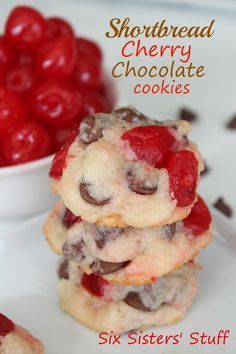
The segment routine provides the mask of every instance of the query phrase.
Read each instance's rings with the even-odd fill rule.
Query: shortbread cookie
[[[153,284],[148,286],[130,286],[110,285],[99,276],[82,274],[76,283],[68,278],[64,272],[61,277],[59,288],[60,303],[63,310],[67,312],[83,324],[94,330],[117,333],[123,333],[133,329],[144,329],[153,326],[159,327],[179,321],[185,314],[187,310],[191,305],[196,292],[196,279],[192,265],[186,265],[181,269],[161,278]]]
[[[124,284],[148,284],[169,272],[180,267],[196,256],[201,249],[207,246],[211,239],[211,217],[208,209],[203,200],[199,197],[188,217],[184,220],[171,225],[162,227],[146,228],[134,228],[132,227],[120,228],[101,226],[85,222],[77,218],[60,203],[56,206],[48,218],[45,227],[46,238],[54,251],[58,254],[62,254],[68,259],[75,262],[88,274],[92,273],[103,276],[110,282]]]
[[[196,190],[199,180],[199,175],[203,168],[203,162],[195,144],[191,143],[187,137],[191,129],[190,123],[181,120],[160,122],[149,119],[139,112],[132,108],[126,107],[109,114],[97,114],[86,117],[80,126],[79,131],[75,131],[61,150],[55,155],[50,172],[53,182],[53,190],[60,195],[67,208],[87,222],[116,227],[132,226],[142,228],[170,224],[183,219],[189,214],[196,197]]]
[[[23,328],[19,326],[14,324],[12,321],[2,314],[0,314],[0,354],[44,354],[44,349],[43,345],[40,340],[32,336],[28,331]]]

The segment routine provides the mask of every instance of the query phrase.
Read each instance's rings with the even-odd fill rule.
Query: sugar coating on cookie
[[[203,168],[202,159],[195,145],[188,140],[187,136],[192,128],[187,121],[170,121],[160,122],[149,119],[133,108],[126,107],[109,114],[98,114],[89,116],[81,123],[79,132],[73,133],[73,137],[55,157],[52,166],[50,174],[53,179],[53,190],[60,195],[64,203],[74,214],[91,223],[97,223],[109,226],[123,226],[128,225],[142,228],[169,224],[184,218],[189,214],[196,197],[196,190],[199,180],[199,175]]]
[[[16,325],[12,321],[2,314],[0,314],[0,353],[3,354],[44,354],[44,349],[43,345],[40,340],[34,337],[26,330],[20,326]]]
[[[123,333],[132,329],[147,328],[153,326],[159,327],[165,325],[178,321],[182,318],[191,304],[196,292],[196,280],[193,267],[192,265],[186,265],[181,269],[161,278],[156,282],[148,286],[128,286],[112,285],[106,282],[102,278],[91,275],[87,275],[81,274],[77,267],[70,263],[69,277],[60,277],[59,292],[61,308],[84,324],[97,331],[105,331],[117,333]],[[94,278],[90,281],[90,277]]]
[[[211,239],[211,219],[209,216],[204,225],[200,225],[202,228],[195,236],[186,225],[186,221],[180,221],[173,224],[161,227],[147,228],[137,228],[129,227],[123,228],[102,226],[85,222],[80,219],[74,219],[71,213],[68,220],[68,211],[60,201],[55,207],[49,216],[44,228],[46,237],[53,250],[59,255],[63,254],[68,259],[75,262],[88,274],[93,273],[97,275],[101,275],[110,282],[124,284],[147,284],[167,273],[181,267],[184,264],[195,257],[201,249],[207,246]],[[194,215],[195,205],[187,220],[194,219]],[[203,223],[207,210],[199,216]],[[193,223],[192,228],[196,228],[197,224]]]

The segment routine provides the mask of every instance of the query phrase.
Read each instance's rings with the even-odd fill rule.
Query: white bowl
[[[51,182],[48,174],[53,155],[31,162],[14,166],[0,168],[0,219],[7,220],[25,218],[38,214],[50,208],[55,202],[57,198],[51,191]]]

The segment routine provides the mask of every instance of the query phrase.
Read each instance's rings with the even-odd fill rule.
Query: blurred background
[[[191,92],[187,95],[142,94],[134,95],[132,89],[136,83],[154,83],[159,79],[137,78],[133,77],[113,79],[111,84],[110,79],[108,93],[111,87],[115,87],[116,95],[116,106],[130,104],[135,106],[145,114],[155,119],[174,119],[182,117],[181,113],[182,109],[193,114],[195,118],[193,122],[192,140],[197,142],[207,164],[209,171],[201,177],[200,192],[212,206],[219,198],[223,198],[225,204],[229,206],[230,210],[224,206],[224,212],[228,214],[232,224],[236,227],[236,190],[235,186],[236,168],[235,162],[236,144],[236,124],[231,123],[236,114],[236,42],[234,36],[236,32],[236,5],[234,1],[204,0],[171,0],[167,1],[145,0],[116,1],[112,0],[96,1],[65,0],[49,1],[5,1],[1,0],[1,13],[0,22],[2,32],[7,16],[15,5],[27,4],[36,8],[48,17],[55,16],[64,18],[72,25],[77,36],[85,37],[97,42],[101,48],[103,55],[103,69],[107,76],[111,78],[111,70],[116,63],[121,60],[121,48],[126,39],[120,38],[109,39],[104,35],[109,29],[109,21],[115,17],[124,18],[129,16],[133,25],[151,25],[165,18],[167,23],[180,26],[207,25],[211,20],[215,20],[215,34],[209,39],[146,39],[142,37],[142,44],[172,45],[192,45],[192,62],[196,65],[204,65],[206,74],[202,79],[191,79]],[[43,171],[38,172],[38,167],[29,167],[30,171],[34,170],[35,178],[29,178],[26,166],[20,165],[16,167],[0,167],[0,227],[5,228],[13,223],[22,221],[50,207],[53,202],[49,190],[49,181],[47,174],[51,157],[43,165]],[[166,65],[170,62],[170,58],[140,58],[130,59],[135,66],[148,65]],[[17,216],[17,210],[21,209],[24,200],[25,212]],[[36,190],[42,184],[44,186],[38,197]],[[107,93],[103,93],[108,101]],[[38,209],[33,207],[38,203]],[[20,167],[21,171],[15,169]]]

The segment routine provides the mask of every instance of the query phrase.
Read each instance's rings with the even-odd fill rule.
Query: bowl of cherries
[[[1,197],[0,210],[0,218],[14,218],[26,217],[43,211],[49,208],[54,198],[50,190],[50,185],[48,173],[53,154],[62,146],[72,130],[78,127],[81,121],[86,115],[99,112],[110,112],[114,104],[114,94],[107,84],[107,79],[103,69],[103,57],[101,49],[95,42],[87,38],[77,36],[73,28],[68,21],[57,17],[46,18],[36,9],[24,6],[18,6],[11,11],[6,21],[4,33],[0,37],[0,193]]]

